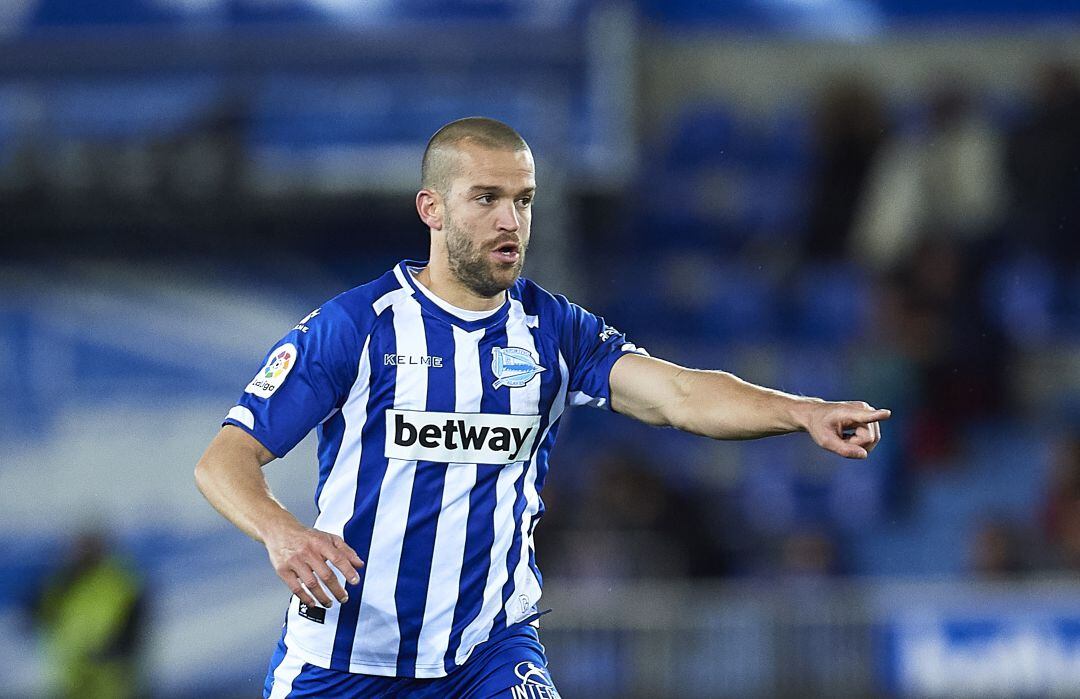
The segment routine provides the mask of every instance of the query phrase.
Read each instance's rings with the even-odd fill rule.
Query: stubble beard
[[[448,218],[445,222],[447,233],[446,239],[449,269],[461,284],[477,295],[486,298],[492,298],[509,288],[516,282],[522,271],[527,245],[519,240],[519,258],[510,268],[493,262],[488,256],[490,251],[476,247],[467,231],[459,228]]]

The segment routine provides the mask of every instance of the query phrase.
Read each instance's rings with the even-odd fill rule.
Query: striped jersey
[[[376,280],[339,295],[303,319],[273,349],[225,421],[248,432],[279,458],[289,451],[314,427],[318,437],[317,529],[341,535],[366,563],[345,604],[312,611],[292,596],[286,620],[286,644],[315,666],[365,674],[425,678],[441,677],[466,661],[476,646],[536,614],[542,586],[533,545],[533,532],[545,509],[540,496],[560,418],[569,405],[608,406],[610,367],[625,353],[644,353],[599,317],[523,278],[508,290],[506,302],[492,313],[454,309],[413,278],[425,263],[404,261]]]

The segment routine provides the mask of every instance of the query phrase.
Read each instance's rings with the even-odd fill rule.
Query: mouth
[[[501,244],[492,250],[491,255],[497,262],[505,264],[514,264],[520,259],[520,246],[514,242],[507,242]]]

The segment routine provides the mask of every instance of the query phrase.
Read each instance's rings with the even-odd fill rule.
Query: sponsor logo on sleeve
[[[306,333],[309,331],[308,323],[320,313],[321,308],[317,308],[311,312],[301,320],[299,322],[293,329]]]
[[[513,347],[501,348],[497,347],[492,349],[492,370],[496,380],[493,384],[495,390],[505,385],[514,388],[522,387],[547,368],[540,366],[530,351],[523,348]]]
[[[515,699],[560,699],[560,695],[552,683],[545,669],[530,661],[522,661],[515,666],[515,676],[522,681],[520,685],[511,686],[510,698]]]
[[[606,342],[612,338],[621,334],[617,329],[609,325],[605,325],[603,329],[599,334],[599,338],[601,342]],[[628,341],[621,344],[620,351],[627,352],[631,352],[645,356],[650,356],[648,352],[643,348],[637,346],[633,343]]]
[[[291,343],[286,343],[272,351],[266,364],[245,388],[245,392],[263,398],[269,398],[282,384],[294,366],[298,355],[296,347]]]
[[[446,413],[387,409],[386,414],[385,456],[392,458],[451,463],[507,464],[529,458],[539,428],[540,416],[478,413]]]

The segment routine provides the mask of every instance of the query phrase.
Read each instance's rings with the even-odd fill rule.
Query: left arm
[[[866,458],[881,437],[879,422],[888,418],[891,411],[874,409],[862,402],[827,402],[820,399],[801,397],[754,385],[726,372],[693,370],[651,357],[628,354],[617,360],[610,372],[611,406],[613,410],[650,424],[667,426],[716,439],[750,439],[805,430],[818,445],[847,458]]]

